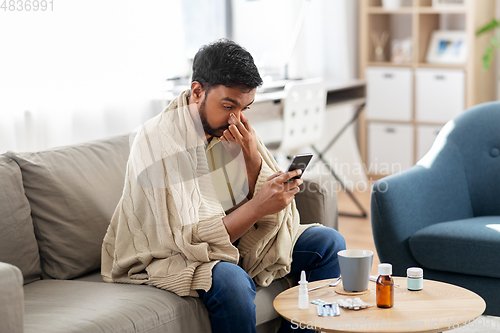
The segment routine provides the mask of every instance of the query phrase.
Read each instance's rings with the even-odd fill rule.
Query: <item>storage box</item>
[[[417,160],[419,160],[429,151],[433,144],[438,134],[442,127],[443,126],[434,126],[420,125],[417,129]]]
[[[463,70],[431,69],[416,69],[416,117],[417,121],[442,123],[454,118],[464,111],[465,107],[465,73]]]
[[[370,123],[368,126],[368,145],[367,172],[370,174],[392,174],[407,169],[413,165],[413,129],[411,124]]]
[[[366,117],[369,119],[410,121],[412,118],[413,96],[413,77],[412,70],[408,68],[372,67],[366,68],[367,96],[367,100]]]

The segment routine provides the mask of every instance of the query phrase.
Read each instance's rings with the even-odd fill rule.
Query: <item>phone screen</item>
[[[293,177],[288,181],[290,181],[294,179],[298,179],[302,176],[308,165],[313,156],[313,154],[307,153],[303,154],[298,154],[294,156],[287,169],[286,172],[292,171],[297,169],[301,169],[302,173],[298,176]]]

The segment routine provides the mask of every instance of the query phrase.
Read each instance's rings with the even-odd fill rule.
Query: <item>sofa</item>
[[[0,155],[0,333],[37,332],[57,333],[128,332],[210,332],[210,323],[207,310],[198,298],[184,297],[151,286],[107,283],[103,282],[100,273],[101,245],[110,220],[121,195],[129,149],[129,135],[115,137],[37,152],[25,153],[8,152]],[[333,228],[337,228],[337,209],[336,194],[312,181],[305,181],[296,197],[302,223],[318,222]],[[266,288],[258,288],[256,299],[258,332],[275,332],[282,320],[273,308],[272,301],[276,295],[290,286],[289,279],[278,279]]]
[[[424,268],[424,278],[446,282],[464,287],[478,293],[486,302],[485,314],[500,316],[500,200],[500,102],[490,102],[473,107],[446,124],[438,135],[430,151],[413,167],[400,173],[381,179],[374,184],[371,199],[371,218],[374,241],[381,262],[393,263],[394,275],[406,276],[407,267],[416,266]]]

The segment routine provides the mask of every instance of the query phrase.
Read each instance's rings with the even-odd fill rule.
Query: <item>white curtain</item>
[[[53,11],[3,12],[0,27],[0,153],[7,150],[32,151],[125,133],[133,129],[161,110],[166,88],[165,78],[180,75],[190,71],[185,56],[180,0],[151,0],[144,2],[125,0],[74,0],[54,2]]]

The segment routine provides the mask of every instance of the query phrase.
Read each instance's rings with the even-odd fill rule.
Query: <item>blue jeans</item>
[[[254,281],[249,276],[240,266],[226,262],[220,262],[212,269],[212,287],[209,291],[198,290],[199,295],[209,312],[213,333],[232,332],[256,332],[256,317],[254,300],[256,294]],[[334,278],[340,276],[340,271],[337,256],[337,252],[345,249],[345,241],[341,234],[334,229],[323,227],[310,227],[304,231],[298,239],[293,249],[291,271],[287,276],[299,275],[302,270],[306,271],[307,278],[309,282],[325,279]],[[293,332],[291,323],[284,320],[279,332]],[[309,332],[309,330],[298,330],[302,332]]]

